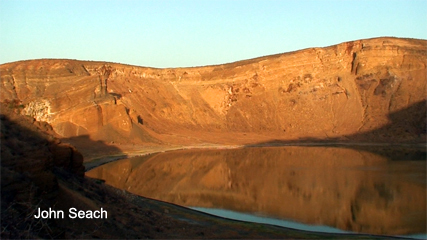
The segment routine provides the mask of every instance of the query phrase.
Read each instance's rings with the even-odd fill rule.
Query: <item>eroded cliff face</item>
[[[426,76],[427,40],[389,38],[377,38],[344,43],[324,48],[314,48],[221,65],[189,68],[159,69],[140,67],[111,63],[68,60],[37,60],[8,63],[0,66],[1,82],[1,102],[18,100],[23,106],[23,113],[50,123],[58,134],[64,137],[87,135],[98,140],[133,143],[154,142],[197,143],[203,142],[226,143],[250,143],[280,140],[318,139],[366,141],[425,141],[426,109]],[[367,134],[378,129],[387,129],[380,134]]]

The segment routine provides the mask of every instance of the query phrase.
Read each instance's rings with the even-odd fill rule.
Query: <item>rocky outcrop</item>
[[[34,121],[34,119],[30,117],[21,116],[15,113],[12,105],[1,104],[1,143],[2,199],[5,205],[14,201],[20,202],[30,200],[32,195],[37,195],[49,193],[54,194],[58,187],[57,179],[53,171],[56,167],[81,177],[85,176],[84,175],[83,157],[73,146],[63,143],[52,135],[53,131],[51,126],[47,123]]]
[[[1,84],[1,101],[19,101],[23,107],[22,112],[49,123],[61,137],[88,135],[93,139],[106,141],[142,143],[159,141],[181,143],[213,142],[218,143],[249,143],[270,141],[275,139],[297,141],[302,138],[311,138],[324,140],[379,141],[425,141],[425,117],[427,40],[388,38],[376,38],[343,43],[325,48],[314,48],[220,65],[188,68],[160,69],[132,66],[112,63],[69,60],[37,60],[8,63],[0,66]],[[402,133],[374,136],[365,134],[391,124],[391,115],[397,120]],[[415,115],[397,117],[392,114],[418,105]]]
[[[54,133],[51,126],[45,122],[37,122],[34,118],[19,115],[15,113],[13,107],[1,103],[1,128],[2,146],[1,150],[2,158],[2,167],[10,168],[22,172],[26,172],[30,175],[36,175],[40,172],[47,171],[51,171],[54,167],[58,167],[82,177],[84,176],[83,156],[77,150],[74,146],[62,142],[53,135]]]

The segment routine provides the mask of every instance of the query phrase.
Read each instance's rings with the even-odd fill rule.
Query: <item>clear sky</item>
[[[187,67],[226,63],[240,60],[312,47],[322,47],[359,39],[386,36],[405,37],[427,39],[427,0],[337,0],[333,1],[321,0],[201,0],[197,1],[183,0],[59,0],[0,0],[0,63],[37,58],[63,58],[106,61],[153,67]]]

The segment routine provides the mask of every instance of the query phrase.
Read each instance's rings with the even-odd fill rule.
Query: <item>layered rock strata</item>
[[[1,101],[17,101],[24,107],[21,112],[51,124],[56,133],[65,138],[88,135],[93,139],[127,143],[162,142],[197,143],[203,142],[222,143],[252,143],[276,140],[297,141],[302,139],[368,141],[425,141],[427,76],[426,72],[427,40],[391,38],[376,38],[343,43],[325,48],[313,48],[220,65],[199,67],[158,69],[125,65],[114,63],[51,59],[24,61],[0,65],[1,85]],[[369,135],[368,133],[392,126],[386,133]]]

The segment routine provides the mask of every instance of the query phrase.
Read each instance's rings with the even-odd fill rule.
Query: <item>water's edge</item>
[[[196,207],[188,207],[194,210],[229,219],[241,221],[259,223],[272,225],[300,230],[312,232],[332,233],[341,234],[364,234],[354,232],[346,231],[328,226],[322,225],[311,225],[288,220],[279,219],[256,215],[257,214],[244,213],[223,209],[210,208]],[[427,233],[419,233],[421,234],[400,235],[394,237],[400,237],[418,239],[427,239]]]

